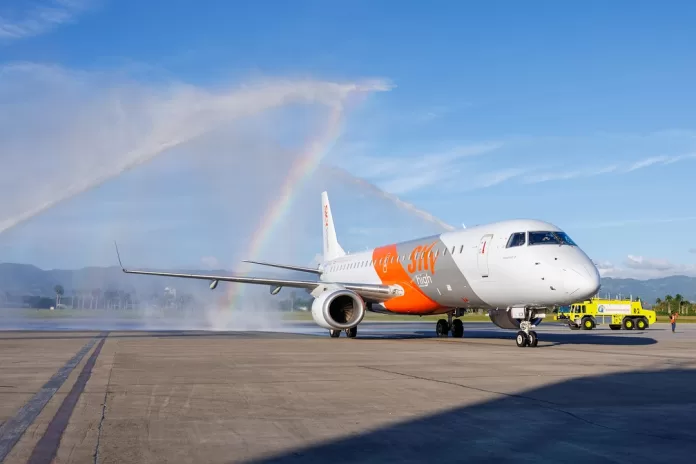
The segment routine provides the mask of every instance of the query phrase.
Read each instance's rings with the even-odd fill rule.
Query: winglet
[[[122,263],[120,255],[116,241],[114,241],[114,243],[119,264],[123,272],[127,272],[126,271]]]

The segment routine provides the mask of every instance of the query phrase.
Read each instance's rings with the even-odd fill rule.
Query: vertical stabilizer
[[[339,244],[337,238],[332,215],[327,192],[325,190],[322,194],[323,244],[323,258],[325,262],[345,255],[345,252]]]

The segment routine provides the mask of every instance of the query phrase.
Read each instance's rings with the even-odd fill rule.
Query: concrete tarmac
[[[464,339],[434,339],[434,323],[363,323],[357,339],[335,338],[309,324],[292,324],[286,333],[173,331],[143,332],[0,331],[0,460],[9,463],[74,463],[385,462],[652,462],[692,462],[696,449],[696,324],[680,324],[673,335],[666,324],[657,324],[644,332],[611,331],[603,327],[587,333],[551,325],[540,326],[538,348],[517,348],[513,331],[502,331],[487,323],[467,324]]]

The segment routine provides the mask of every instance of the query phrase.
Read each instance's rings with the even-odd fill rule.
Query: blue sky
[[[216,262],[228,268],[243,255],[247,240],[305,142],[323,131],[328,107],[343,101],[341,137],[326,148],[325,164],[339,166],[452,225],[481,223],[515,217],[545,218],[564,228],[600,265],[605,275],[648,277],[677,273],[696,274],[696,215],[693,179],[696,172],[696,51],[696,6],[686,1],[487,2],[305,1],[204,2],[103,0],[4,1],[0,9],[0,104],[8,109],[0,119],[0,131],[9,148],[0,153],[2,193],[18,199],[0,209],[0,223],[33,209],[41,213],[0,234],[0,261],[30,262],[46,268],[112,264],[110,237],[122,239],[145,264],[171,266]],[[415,217],[407,228],[381,220],[388,208],[360,198],[359,188],[343,185],[333,202],[341,240],[354,250],[433,229]],[[332,178],[315,174],[300,190],[280,229],[296,231],[291,236],[278,232],[275,241],[300,243],[282,258],[307,261],[317,250],[311,210],[317,189],[335,185]],[[84,191],[65,202],[56,187],[86,182]],[[360,98],[344,96],[357,83],[365,90]],[[38,175],[54,177],[59,184],[35,184]],[[106,183],[92,190],[87,179],[101,176]],[[397,224],[406,220],[403,212],[389,216]],[[254,83],[257,90],[239,89],[239,83]],[[169,211],[173,197],[179,198],[175,212]]]

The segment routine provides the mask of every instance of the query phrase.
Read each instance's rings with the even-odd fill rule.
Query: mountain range
[[[161,294],[167,286],[181,292],[201,297],[206,291],[209,296],[209,282],[205,281],[149,276],[137,276],[124,274],[119,267],[91,267],[74,270],[43,270],[33,265],[9,263],[0,263],[0,294],[21,295],[50,296],[54,294],[54,287],[61,284],[67,296],[79,291],[106,290],[118,290],[140,294]],[[696,278],[678,275],[645,280],[602,277],[600,296],[640,297],[648,304],[654,303],[657,298],[679,294],[689,301],[696,301]],[[260,276],[280,276],[305,279],[307,274],[289,271],[268,273],[260,268],[252,274]],[[175,271],[205,274],[234,275],[228,271],[220,270],[202,270],[179,270]]]

